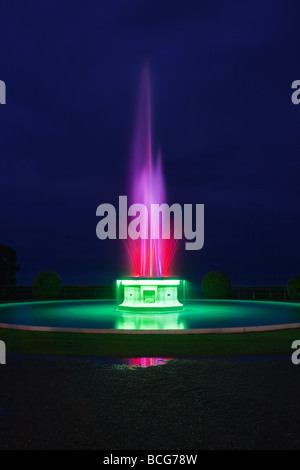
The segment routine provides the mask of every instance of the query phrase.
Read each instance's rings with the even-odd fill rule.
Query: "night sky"
[[[300,273],[299,171],[300,167],[300,107],[291,103],[291,83],[300,78],[300,0],[205,1],[121,0],[103,1],[12,0],[1,3],[0,52],[0,79],[5,81],[7,89],[7,104],[0,107],[0,151],[1,159],[0,188],[1,220],[0,243],[8,244],[16,250],[21,271],[17,275],[18,285],[29,285],[40,270],[55,270],[60,276],[64,285],[109,284],[130,271],[122,242],[118,240],[100,241],[96,236],[96,207],[103,202],[117,204],[118,196],[128,193],[128,173],[138,88],[144,60],[148,60],[151,77],[153,140],[155,149],[161,148],[169,203],[203,203],[205,207],[205,243],[202,251],[186,251],[181,247],[174,261],[174,273],[198,283],[208,271],[222,270],[228,273],[234,285],[285,285],[290,276]]]

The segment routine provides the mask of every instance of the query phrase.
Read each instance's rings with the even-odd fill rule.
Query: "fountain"
[[[184,290],[184,280],[169,278],[134,278],[119,280],[117,281],[118,303],[118,310],[132,311],[137,310],[147,312],[160,310],[173,312],[183,309],[183,304],[179,301],[178,296],[179,292]],[[184,294],[180,296],[183,298]]]
[[[120,196],[119,237],[124,243],[130,259],[131,272],[125,277],[117,280],[117,306],[115,299],[89,299],[24,302],[0,303],[0,328],[29,330],[90,333],[145,334],[166,334],[239,333],[294,328],[300,328],[300,303],[226,299],[214,300],[204,299],[184,299],[185,281],[173,276],[171,265],[182,233],[174,222],[172,232],[170,220],[168,237],[165,233],[158,220],[154,218],[154,228],[151,210],[152,205],[165,205],[166,193],[160,151],[154,158],[152,148],[149,73],[146,66],[142,75],[130,167],[130,183],[128,217],[121,214],[127,214],[127,198]],[[195,235],[191,222],[187,227],[184,223],[184,237],[191,241]],[[203,238],[198,229],[198,242],[185,249],[200,249],[203,243]],[[100,239],[110,238],[102,230],[108,219],[100,221]],[[107,204],[100,206],[99,215],[103,216],[109,205],[115,211],[113,206]],[[127,238],[132,226],[135,236]],[[151,224],[150,238],[145,234]],[[140,206],[146,209],[136,216]],[[0,344],[0,362],[4,359]],[[204,222],[199,214],[199,227]],[[197,207],[201,213],[201,204]],[[117,223],[112,223],[113,230]],[[114,232],[112,239],[117,238]],[[157,236],[151,237],[154,232]]]
[[[140,226],[139,238],[134,239],[130,238],[126,239],[126,247],[128,251],[133,271],[129,278],[117,281],[118,310],[133,311],[137,310],[147,312],[156,311],[175,311],[183,309],[183,303],[179,301],[179,295],[183,300],[184,294],[184,280],[170,277],[170,267],[178,242],[174,235],[174,231],[170,229],[171,220],[169,220],[169,237],[164,237],[158,219],[154,221],[151,217],[151,234],[149,238],[145,230],[149,225],[148,215],[152,214],[151,209],[153,205],[161,205],[166,203],[166,193],[162,165],[161,152],[154,160],[152,146],[151,123],[150,86],[148,65],[145,65],[142,74],[131,158],[130,185],[130,194],[129,198],[133,208],[142,205],[146,208],[145,212],[140,214],[139,220]],[[156,233],[155,237],[151,236]]]

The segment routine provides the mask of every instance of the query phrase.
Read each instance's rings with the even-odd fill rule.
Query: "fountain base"
[[[183,289],[184,281],[171,278],[129,278],[117,281],[118,305],[118,310],[144,312],[172,312],[184,309],[183,308],[183,304],[178,299],[179,295],[183,296]]]

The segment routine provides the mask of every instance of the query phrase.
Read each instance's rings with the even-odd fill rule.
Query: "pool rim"
[[[188,335],[219,334],[246,333],[274,331],[292,329],[300,329],[300,322],[298,323],[275,324],[267,325],[230,327],[212,328],[182,329],[165,329],[161,330],[157,329],[122,329],[79,328],[73,327],[58,327],[30,325],[23,325],[7,323],[0,323],[0,329],[9,329],[26,331],[49,332],[99,334],[110,334],[135,335],[140,334],[144,335],[151,334],[159,335],[182,334]],[[62,300],[30,301],[0,303],[0,309],[7,306],[16,305],[40,304],[51,303],[59,303],[102,302],[109,301],[113,303],[114,299],[72,299],[70,300],[64,299]],[[300,307],[300,303],[297,302],[256,300],[236,299],[188,299],[189,302],[199,301],[206,302],[217,302],[252,303],[294,305]]]

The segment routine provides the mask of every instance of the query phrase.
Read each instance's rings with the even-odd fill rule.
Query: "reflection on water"
[[[162,365],[166,362],[172,359],[173,358],[162,358],[143,357],[139,358],[129,358],[127,364],[128,366],[132,367],[139,366],[144,368],[146,367],[153,366]]]
[[[128,313],[122,312],[116,319],[115,325],[115,329],[141,329],[145,330],[158,329],[185,329],[186,327],[185,322],[180,318],[180,314],[176,313],[172,314],[170,313],[158,314]]]

